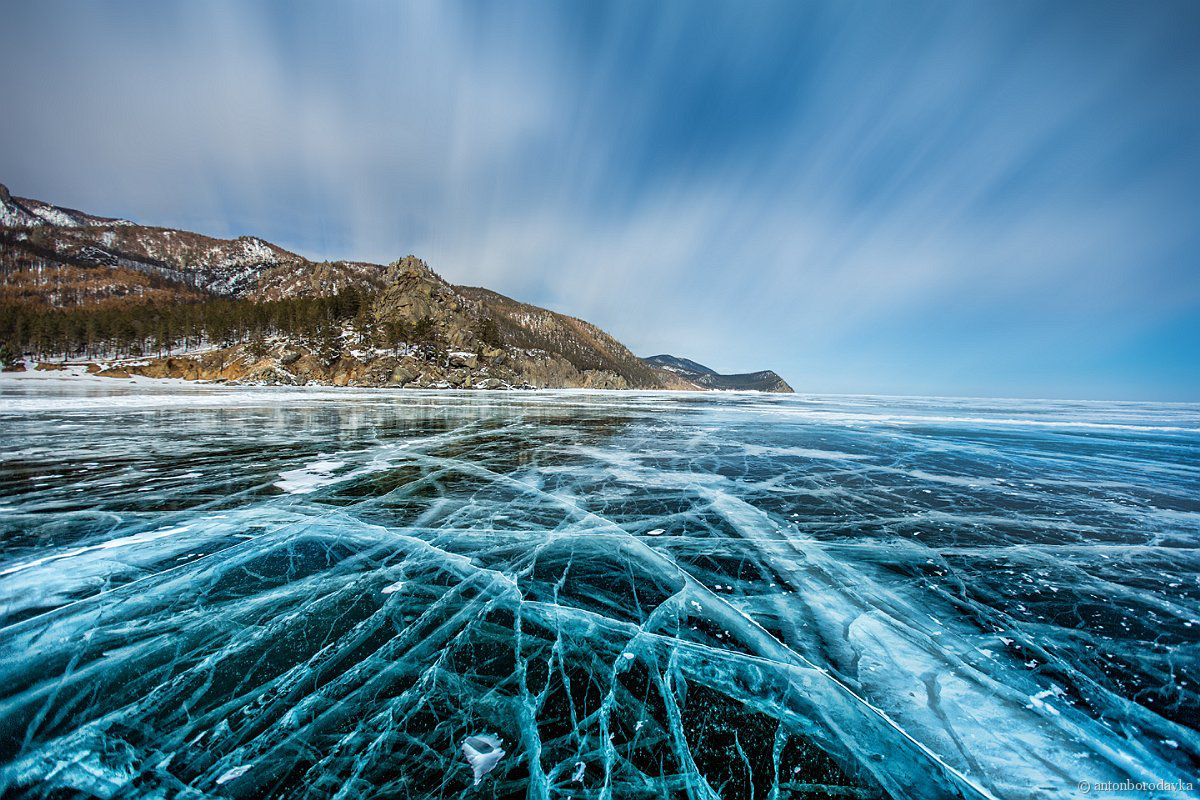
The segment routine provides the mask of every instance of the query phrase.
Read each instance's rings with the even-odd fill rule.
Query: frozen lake
[[[458,393],[221,387],[42,376],[0,380],[0,795],[30,797],[571,797],[575,798],[1076,797],[1081,783],[1195,781],[1200,758],[1200,405],[720,394]]]

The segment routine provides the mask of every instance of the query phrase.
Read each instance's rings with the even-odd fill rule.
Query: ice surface
[[[126,382],[0,379],[0,795],[28,797],[533,797],[614,798],[961,797],[1076,797],[1078,782],[1194,780],[1200,760],[1200,407],[1173,405],[565,392],[516,394],[252,389]]]

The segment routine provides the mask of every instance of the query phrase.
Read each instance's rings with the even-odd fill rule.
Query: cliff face
[[[554,353],[565,363],[561,368],[592,376],[592,381],[602,380],[613,385],[597,388],[641,388],[694,389],[667,371],[646,364],[612,336],[588,322],[517,301],[486,289],[458,286],[460,292],[483,308],[496,341],[510,351],[522,353]]]
[[[185,231],[139,225],[12,196],[0,185],[0,342],[6,361],[29,355],[96,362],[99,373],[263,383],[464,388],[711,389],[683,374],[638,358],[608,333],[585,321],[519,302],[486,289],[451,285],[413,255],[385,265],[346,261],[313,262],[254,236],[223,240]]]

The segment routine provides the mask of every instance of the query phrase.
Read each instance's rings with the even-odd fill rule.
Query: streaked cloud
[[[664,2],[585,4],[178,4],[14,4],[0,38],[0,89],[7,111],[0,137],[0,176],[14,191],[102,212],[227,235],[253,232],[316,257],[386,260],[415,251],[453,281],[484,285],[598,322],[641,352],[675,351],[724,369],[775,367],[795,385],[812,390],[1166,397],[1200,397],[1194,354],[1200,341],[1200,61],[1200,14],[1193,5],[880,3],[738,4]]]

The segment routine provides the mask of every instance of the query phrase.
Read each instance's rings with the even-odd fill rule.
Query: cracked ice
[[[1189,780],[1200,763],[1200,557],[1200,407],[1123,404],[564,392],[512,395],[38,383],[36,389],[0,382],[0,794],[27,797],[150,797],[1041,798],[1074,796],[1078,782]]]

